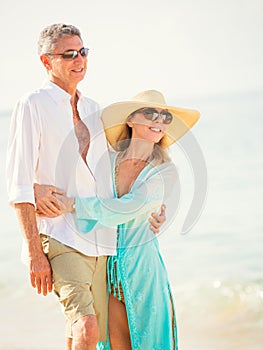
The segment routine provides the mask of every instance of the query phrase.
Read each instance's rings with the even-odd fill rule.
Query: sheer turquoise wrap
[[[129,193],[120,198],[110,199],[96,198],[76,199],[76,212],[78,224],[81,231],[87,235],[93,225],[118,226],[118,242],[117,255],[108,258],[108,287],[112,284],[117,288],[121,282],[125,299],[132,346],[132,350],[164,350],[177,349],[177,331],[174,305],[165,265],[161,256],[157,238],[149,228],[148,219],[153,211],[159,212],[160,206],[164,203],[169,205],[174,217],[178,203],[176,188],[177,174],[174,163],[166,163],[156,167],[149,165],[142,170]],[[100,343],[96,349],[110,349],[109,344]],[[167,218],[166,226],[171,222],[171,218]],[[117,198],[116,188],[114,183],[114,193]],[[113,170],[115,164],[113,158]],[[115,262],[118,267],[114,268]]]

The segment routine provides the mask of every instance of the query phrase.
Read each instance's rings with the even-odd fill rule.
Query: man
[[[40,89],[20,99],[14,111],[11,122],[7,169],[9,200],[15,208],[25,242],[27,259],[32,287],[37,288],[37,292],[45,295],[53,289],[57,294],[67,320],[67,349],[82,350],[95,349],[98,342],[106,339],[107,300],[106,285],[106,259],[108,255],[114,255],[116,251],[116,229],[103,227],[92,231],[86,238],[77,230],[74,214],[61,215],[54,218],[53,216],[60,213],[56,206],[56,200],[52,193],[61,187],[69,196],[93,196],[98,193],[106,198],[112,196],[109,159],[106,139],[104,134],[97,103],[83,96],[77,89],[78,83],[84,79],[87,67],[88,49],[84,48],[80,32],[73,25],[55,24],[46,28],[41,32],[38,45],[40,59],[47,71],[48,79]],[[33,183],[52,184],[57,187],[50,187],[49,193],[44,193],[40,205],[48,217],[36,218]],[[152,230],[156,232],[164,217],[163,213],[151,220]]]

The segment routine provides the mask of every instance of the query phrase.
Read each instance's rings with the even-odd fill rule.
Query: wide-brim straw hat
[[[168,147],[179,139],[196,123],[200,116],[200,114],[197,110],[168,106],[162,93],[155,90],[149,90],[141,92],[129,100],[115,103],[105,107],[102,113],[102,119],[107,139],[113,148],[116,148],[116,145],[127,137],[126,130],[126,121],[128,116],[137,110],[148,107],[166,109],[173,115],[173,121],[169,124],[166,125],[166,130],[165,134],[159,143],[162,148]]]

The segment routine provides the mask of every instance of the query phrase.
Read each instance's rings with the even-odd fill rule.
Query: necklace
[[[115,164],[114,176],[115,178],[115,185],[117,197],[119,198],[119,168],[120,164],[121,152],[117,154]]]
[[[124,179],[124,184],[122,184],[122,189],[123,187],[125,188],[126,187],[125,191],[121,195],[128,193],[131,189],[139,174],[149,163],[151,161],[152,157],[150,157],[146,160],[137,160],[137,162],[134,161],[132,165],[132,170],[127,175]],[[125,155],[126,153],[124,150],[123,152],[119,152],[117,156],[116,157],[115,163],[114,176],[116,192],[118,199],[120,196],[120,191],[119,174],[119,170],[121,162],[129,161],[133,159],[125,159]],[[128,182],[127,184],[127,180],[129,181],[130,179],[130,183]],[[126,186],[125,183],[125,179],[126,181]]]

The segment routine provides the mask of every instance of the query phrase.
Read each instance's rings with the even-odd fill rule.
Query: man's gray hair
[[[58,39],[60,39],[66,36],[78,36],[83,42],[79,29],[72,25],[62,24],[64,23],[61,23],[57,24],[53,24],[49,26],[48,26],[41,31],[38,43],[38,53],[39,55],[47,53],[52,53],[56,45]]]

